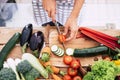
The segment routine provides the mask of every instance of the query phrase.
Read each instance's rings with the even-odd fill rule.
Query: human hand
[[[78,31],[77,20],[78,19],[71,18],[69,17],[66,22],[65,25],[64,31],[63,35],[65,35],[69,34],[69,37],[65,39],[67,40],[65,41],[69,41],[73,39],[74,37],[75,39]]]
[[[55,19],[56,9],[56,0],[42,0],[43,7],[47,12],[49,17],[52,18],[52,22],[53,21],[57,20]]]

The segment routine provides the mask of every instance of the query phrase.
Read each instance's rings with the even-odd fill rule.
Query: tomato
[[[60,43],[64,43],[66,41],[66,37],[64,35],[60,34],[58,37],[58,39]]]
[[[72,79],[75,80],[81,80],[83,79],[79,76],[76,76]]]
[[[72,80],[71,76],[67,74],[65,76],[64,74],[63,80]]]
[[[68,70],[68,74],[71,76],[76,76],[78,72],[77,69],[76,69],[69,67]]]
[[[64,56],[63,58],[63,62],[68,65],[72,62],[73,59],[72,56]]]
[[[74,61],[73,59],[70,65],[72,68],[77,69],[81,66],[80,65],[79,61],[78,61],[74,59]]]

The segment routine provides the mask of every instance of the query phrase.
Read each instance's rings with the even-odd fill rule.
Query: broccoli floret
[[[32,69],[25,74],[24,73],[25,80],[35,80],[35,79],[40,77],[40,75],[38,71],[34,68],[32,68]]]
[[[31,64],[26,60],[23,61],[18,64],[16,70],[17,68],[17,71],[23,74],[31,70],[32,68]]]
[[[50,55],[46,52],[45,51],[42,55],[41,60],[45,62],[49,61],[50,57]]]
[[[2,68],[0,71],[0,80],[16,80],[16,75],[12,69],[10,68]]]

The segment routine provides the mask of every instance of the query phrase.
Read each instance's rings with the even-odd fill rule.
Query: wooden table
[[[71,41],[65,43],[65,47],[68,48],[68,47],[71,48],[86,48],[93,47],[98,45],[100,44],[95,41],[90,39],[80,38],[79,39],[75,39]],[[0,49],[2,49],[2,48],[5,44],[15,32],[20,32],[21,34],[22,28],[12,28],[0,27]],[[58,41],[57,37],[58,35],[56,29],[54,27],[50,27],[49,34],[49,46],[55,45],[54,44],[59,46],[62,47],[62,46]],[[62,58],[64,57],[58,57],[54,55],[50,56],[52,57],[51,60],[53,65],[60,67],[68,67],[63,63]],[[8,57],[16,58],[16,57],[20,58],[21,56],[21,49],[19,44],[17,44],[14,49],[13,49]],[[93,64],[94,60],[93,58],[95,57],[86,57],[82,58],[82,57],[80,58],[82,66],[88,66],[89,64]],[[112,29],[111,31],[111,29],[107,30],[106,29],[102,30],[102,29],[98,31],[100,31],[107,34],[114,36],[116,36],[120,35],[120,30],[116,30]],[[39,30],[43,32],[45,35],[46,33],[46,28],[42,28],[36,27],[38,28],[34,28],[34,32],[39,31]],[[100,58],[98,59],[101,59],[100,55],[96,57]]]
[[[85,38],[78,38],[80,39],[75,39],[71,41],[65,43],[65,47],[68,48],[68,47],[71,48],[78,48],[82,49],[83,48],[87,48],[97,46],[99,45],[99,43],[91,39]],[[2,49],[2,48],[15,32],[20,32],[20,34],[23,28],[12,28],[0,27],[0,49]],[[49,36],[48,40],[49,42],[49,46],[51,46],[55,44],[56,45],[60,46],[62,49],[62,45],[58,42],[58,38],[57,29],[56,31],[55,27],[50,27],[49,30],[50,28],[49,32]],[[53,54],[52,53],[51,57],[50,61],[51,60],[53,65],[58,67],[63,70],[67,70],[67,68],[68,66],[63,63],[63,57],[58,57]],[[15,59],[16,58],[21,58],[22,53],[21,50],[20,46],[18,43],[10,53],[8,56],[9,57],[11,57]],[[94,63],[94,58],[95,56],[91,57],[83,57],[79,58],[81,62],[82,67],[83,66],[87,66]],[[99,28],[99,32],[100,31],[107,34],[114,36],[116,36],[120,35],[120,30],[112,30],[114,29],[110,30],[112,29],[106,30],[107,29],[102,30],[102,29],[100,30]],[[46,32],[48,32],[48,29],[44,27],[45,28],[38,27],[36,28],[34,28],[34,32],[38,31],[42,31],[46,37]],[[98,57],[98,59],[101,59],[101,55],[99,55],[95,57]],[[29,48],[27,51],[30,52]],[[39,79],[42,80],[46,80],[44,79]],[[60,30],[63,31],[63,29]],[[50,80],[52,80],[51,78]]]

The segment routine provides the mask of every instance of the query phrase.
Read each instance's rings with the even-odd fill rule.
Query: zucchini
[[[98,46],[96,47],[89,48],[81,49],[74,49],[70,48],[66,49],[66,54],[69,55],[73,55],[75,57],[84,57],[95,56],[101,54],[106,54],[108,50],[108,47],[104,46]]]
[[[51,48],[51,50],[55,55],[59,56],[63,56],[64,54],[64,50],[58,46],[57,45],[53,45]]]
[[[13,48],[19,40],[20,36],[20,33],[18,32],[14,34],[5,45],[2,49],[0,53],[0,69],[3,68],[3,64],[8,55]]]

